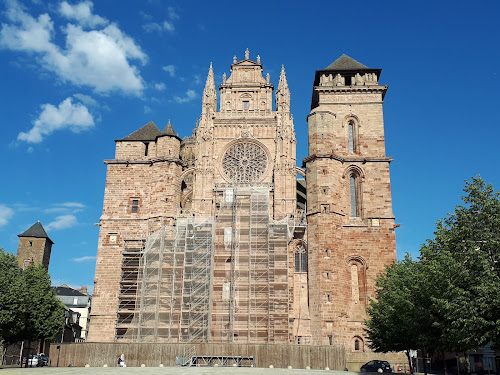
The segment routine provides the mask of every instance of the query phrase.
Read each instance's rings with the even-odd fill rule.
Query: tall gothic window
[[[349,153],[354,153],[354,125],[353,121],[350,121],[348,125],[348,129],[349,147]]]
[[[359,181],[359,175],[353,173],[350,177],[350,192],[351,212],[351,216],[354,217],[358,217],[360,213]]]
[[[295,254],[295,272],[299,273],[303,273],[307,272],[307,252],[303,243],[299,242],[295,247],[294,256]]]

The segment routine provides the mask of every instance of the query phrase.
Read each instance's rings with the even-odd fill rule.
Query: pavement
[[[103,368],[91,367],[87,368],[77,367],[52,367],[30,368],[10,368],[0,368],[0,375],[12,374],[17,375],[31,374],[44,375],[54,374],[59,375],[70,375],[83,374],[88,375],[92,374],[117,375],[127,375],[131,374],[148,375],[158,374],[167,375],[260,375],[360,375],[356,372],[325,370],[319,370],[267,368],[219,367],[128,367],[124,368],[114,367]]]

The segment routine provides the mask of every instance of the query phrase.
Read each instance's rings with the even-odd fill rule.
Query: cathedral
[[[106,161],[107,173],[99,239],[89,342],[270,343],[313,345],[342,345],[350,352],[369,352],[363,326],[369,301],[374,296],[376,276],[389,264],[396,260],[395,227],[391,198],[389,166],[392,159],[385,154],[383,102],[388,86],[379,84],[381,69],[370,68],[345,55],[315,74],[308,125],[308,157],[296,161],[296,138],[290,106],[290,94],[283,66],[276,91],[258,56],[253,60],[247,50],[243,59],[233,58],[229,77],[224,74],[217,94],[212,65],[209,69],[202,99],[201,114],[190,137],[179,138],[170,121],[162,131],[152,121],[116,142],[115,158]]]

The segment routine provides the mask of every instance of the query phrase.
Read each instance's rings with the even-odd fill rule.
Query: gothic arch
[[[360,352],[364,352],[364,341],[362,337],[358,336],[354,336],[352,340],[353,350],[353,351]]]
[[[296,167],[296,170],[297,174],[301,175],[302,177],[306,178],[306,174],[305,170],[299,167]]]
[[[182,172],[181,176],[180,174],[180,179],[181,181],[184,180],[184,179],[188,174],[193,173],[194,173],[195,169],[194,167],[190,168],[189,168]]]
[[[346,269],[347,274],[349,275],[351,287],[351,299],[354,305],[359,305],[364,307],[366,305],[368,296],[367,291],[367,268],[366,260],[362,256],[356,255],[352,255],[347,257],[345,261]]]
[[[345,168],[343,173],[342,178],[344,179],[347,177],[351,177],[351,175],[355,174],[363,179],[365,179],[365,174],[362,168],[356,165],[349,165],[349,166]]]

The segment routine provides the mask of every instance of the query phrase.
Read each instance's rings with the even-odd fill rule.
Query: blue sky
[[[277,86],[280,68],[284,63],[292,98],[291,106],[298,140],[297,159],[307,156],[307,121],[315,71],[326,67],[344,53],[370,67],[383,69],[380,82],[390,86],[384,105],[387,155],[396,159],[391,165],[393,206],[397,224],[401,224],[396,233],[399,259],[407,252],[416,255],[421,244],[432,235],[436,221],[459,204],[465,180],[478,174],[500,190],[499,150],[500,64],[499,1],[341,1],[310,2],[288,1],[139,1],[127,0],[79,1],[5,0],[0,7],[0,162],[3,177],[0,187],[0,246],[11,252],[17,252],[18,235],[40,219],[54,243],[49,271],[54,284],[87,285],[92,291],[98,233],[97,223],[101,214],[106,170],[103,160],[114,158],[114,140],[124,137],[152,120],[162,129],[170,119],[180,137],[190,135],[201,112],[201,96],[209,66],[213,62],[217,85],[222,82],[222,74],[229,71],[233,56],[243,59],[245,49],[249,47],[251,60],[260,54],[265,73],[270,73],[272,83]]]

